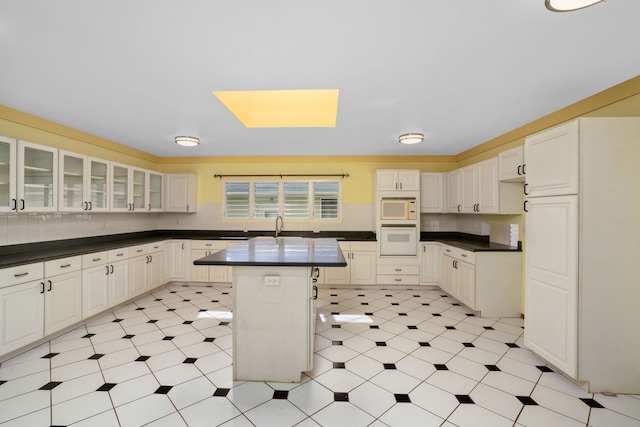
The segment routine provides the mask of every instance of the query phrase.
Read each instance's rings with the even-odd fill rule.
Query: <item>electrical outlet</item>
[[[279,286],[280,284],[280,277],[278,276],[264,276],[264,284],[267,286]]]

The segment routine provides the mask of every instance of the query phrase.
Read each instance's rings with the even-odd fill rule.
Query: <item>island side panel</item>
[[[233,306],[233,370],[234,380],[249,381],[301,382],[301,373],[312,369],[313,336],[310,336],[309,322],[314,322],[310,301],[312,294],[311,277],[311,267],[289,267],[237,266],[233,268],[233,285],[234,289]],[[279,285],[265,285],[265,277],[278,277]]]

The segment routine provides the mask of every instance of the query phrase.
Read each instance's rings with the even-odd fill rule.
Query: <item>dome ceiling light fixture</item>
[[[404,144],[416,144],[424,140],[424,135],[421,133],[407,133],[409,134],[404,134],[399,136],[399,143]]]
[[[563,12],[572,11],[588,7],[604,1],[605,0],[545,0],[545,7],[551,11],[558,12]]]
[[[190,136],[176,136],[175,139],[175,143],[182,146],[189,147],[193,147],[199,145],[200,141],[199,138]]]

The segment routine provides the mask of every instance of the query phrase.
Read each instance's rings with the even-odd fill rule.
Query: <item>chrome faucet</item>
[[[275,226],[275,237],[277,238],[280,232],[283,230],[284,226],[283,217],[279,215],[278,215],[276,219]]]

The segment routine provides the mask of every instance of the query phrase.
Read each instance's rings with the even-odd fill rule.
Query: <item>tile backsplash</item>
[[[256,223],[229,222],[222,219],[222,208],[220,203],[199,204],[197,213],[190,214],[178,213],[154,213],[150,214],[118,213],[16,213],[0,214],[0,246],[45,241],[162,229],[229,230],[271,230],[274,225],[272,220]],[[292,231],[334,230],[357,231],[375,231],[374,207],[368,203],[360,204],[343,204],[342,222],[319,223],[315,222],[285,221],[285,230]],[[455,231],[479,235],[489,235],[489,225],[483,222],[481,215],[439,214],[421,214],[421,231]]]

